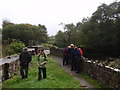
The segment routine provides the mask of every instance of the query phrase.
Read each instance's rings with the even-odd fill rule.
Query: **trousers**
[[[46,78],[46,68],[44,67],[45,68],[38,67],[38,71],[39,69],[38,74],[38,80],[41,80],[42,79],[42,75],[43,73],[43,78]]]
[[[20,71],[22,78],[28,78],[28,65],[22,65],[24,66],[20,66]]]

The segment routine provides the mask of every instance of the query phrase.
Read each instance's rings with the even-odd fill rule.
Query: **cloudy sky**
[[[2,27],[1,24],[3,19],[7,19],[14,23],[18,24],[23,23],[28,23],[34,25],[36,25],[41,24],[46,26],[48,31],[48,34],[51,36],[56,34],[58,30],[62,30],[64,26],[58,25],[62,22],[66,24],[72,23],[76,24],[77,22],[81,22],[83,18],[89,17],[93,14],[92,13],[96,11],[98,6],[99,6],[103,3],[109,4],[115,1],[117,0],[115,0],[0,0],[0,28]],[[120,1],[118,0],[116,1]]]

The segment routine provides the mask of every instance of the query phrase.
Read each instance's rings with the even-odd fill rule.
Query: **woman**
[[[43,78],[46,78],[46,65],[45,67],[46,63],[46,54],[44,53],[44,49],[40,50],[40,52],[38,58],[38,71],[39,69],[38,76],[38,81],[42,79],[42,72],[43,74]]]

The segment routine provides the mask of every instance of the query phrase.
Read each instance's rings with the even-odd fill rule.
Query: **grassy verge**
[[[81,85],[80,85],[79,81],[75,80],[73,77],[66,73],[65,72],[57,63],[55,63],[54,59],[52,57],[48,57],[47,66],[47,78],[45,79],[40,80],[42,81],[37,81],[38,73],[38,68],[36,62],[37,64],[37,56],[34,56],[32,61],[31,64],[29,72],[29,78],[27,79],[19,79],[21,78],[20,74],[19,76],[16,76],[4,82],[3,83],[3,88],[80,88]]]
[[[93,85],[97,88],[109,88],[104,85],[95,80],[94,80],[86,73],[82,73],[76,76],[81,77],[83,78],[87,81]]]

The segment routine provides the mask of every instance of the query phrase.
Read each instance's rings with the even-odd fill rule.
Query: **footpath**
[[[82,78],[81,77],[77,77],[78,72],[77,74],[75,71],[71,71],[70,66],[69,65],[63,66],[62,62],[63,64],[62,60],[63,62],[62,58],[54,56],[53,56],[56,60],[56,61],[63,69],[77,80],[79,81],[82,86],[80,87],[87,88],[94,88],[96,87],[92,85]],[[80,73],[79,72],[79,74],[80,74]]]

